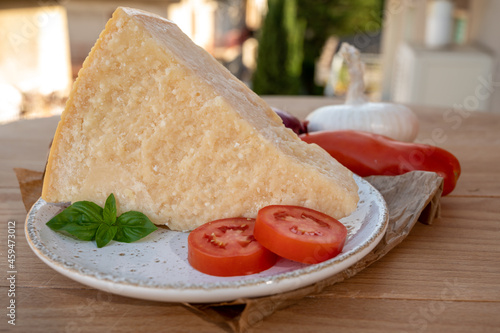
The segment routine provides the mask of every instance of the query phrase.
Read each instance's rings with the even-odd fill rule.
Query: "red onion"
[[[306,133],[306,127],[299,119],[287,112],[283,110],[273,107],[271,107],[274,112],[282,119],[284,126],[293,130],[297,135],[301,134]]]

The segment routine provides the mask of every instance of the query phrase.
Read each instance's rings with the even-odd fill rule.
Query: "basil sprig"
[[[106,201],[104,208],[90,201],[79,201],[74,203],[46,223],[48,227],[55,231],[64,231],[82,240],[87,241],[95,240],[98,248],[101,248],[106,245],[112,240],[129,243],[136,241],[146,236],[157,229],[157,228],[144,213],[133,211],[126,212],[117,217],[116,201],[114,195],[110,194]]]

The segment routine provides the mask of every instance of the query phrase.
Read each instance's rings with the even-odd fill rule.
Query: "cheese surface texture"
[[[45,174],[42,197],[48,202],[70,202],[89,200],[103,206],[108,195],[114,192],[119,212],[133,210],[143,212],[156,224],[165,224],[174,230],[191,230],[208,221],[229,217],[255,217],[259,209],[270,204],[285,204],[309,207],[339,219],[355,210],[358,200],[358,189],[351,173],[318,146],[304,143],[290,130],[284,127],[280,119],[264,101],[233,76],[209,54],[197,46],[170,21],[142,11],[120,7],[115,12],[85,61],[72,90],[54,138]]]

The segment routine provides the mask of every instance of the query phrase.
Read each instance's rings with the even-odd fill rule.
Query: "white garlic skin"
[[[407,107],[400,104],[366,102],[368,103],[334,105],[321,107],[309,114],[306,119],[308,123],[307,127],[309,132],[328,130],[356,130],[369,132],[386,136],[399,141],[413,142],[418,135],[419,125],[418,119],[412,111]]]

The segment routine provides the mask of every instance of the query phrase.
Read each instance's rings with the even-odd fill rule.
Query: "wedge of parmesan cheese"
[[[265,102],[232,75],[210,55],[191,41],[175,24],[159,16],[129,8],[117,8],[80,70],[55,134],[45,174],[42,197],[48,202],[71,202],[89,200],[103,206],[108,195],[114,192],[119,212],[133,210],[143,212],[156,224],[164,224],[175,230],[190,230],[211,220],[229,217],[255,217],[259,208],[272,204],[298,205],[315,209],[339,219],[355,210],[358,200],[357,186],[351,173],[318,146],[304,143],[290,130],[284,127],[280,119]]]

